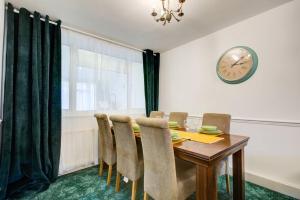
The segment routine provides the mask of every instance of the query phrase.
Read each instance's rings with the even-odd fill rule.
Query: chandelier
[[[178,8],[179,9],[173,10],[170,7],[170,0],[160,0],[162,5],[162,9],[157,11],[160,11],[160,15],[158,17],[158,12],[157,12],[154,7],[153,10],[151,14],[154,18],[156,22],[162,22],[165,26],[167,22],[170,23],[173,17],[178,23],[184,15],[183,10],[182,12],[183,2],[184,4],[185,0],[178,0],[179,3]]]

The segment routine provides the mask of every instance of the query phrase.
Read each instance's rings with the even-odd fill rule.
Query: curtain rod
[[[146,51],[143,50],[129,45],[112,40],[107,38],[101,37],[97,35],[93,34],[83,31],[80,30],[72,27],[61,24],[61,28],[69,30],[82,34],[102,40],[116,45],[124,47],[135,50],[145,53]],[[57,24],[55,21],[49,20],[49,24],[50,23],[54,25],[58,25]],[[14,8],[14,12],[17,13],[19,13],[19,9]],[[41,17],[40,19],[41,21],[45,21],[45,19]],[[33,14],[30,14],[30,17],[33,18]],[[7,5],[6,4],[5,8],[8,9]],[[157,54],[153,53],[154,56],[157,56],[155,55]]]

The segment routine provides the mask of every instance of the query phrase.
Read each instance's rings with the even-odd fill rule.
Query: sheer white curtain
[[[62,29],[62,107],[63,111],[62,132],[62,142],[60,172],[61,174],[65,173],[98,163],[98,129],[96,121],[93,115],[98,112],[125,114],[134,116],[145,115],[145,109],[144,84],[143,76],[142,53],[134,50],[119,46],[100,40],[68,30]]]

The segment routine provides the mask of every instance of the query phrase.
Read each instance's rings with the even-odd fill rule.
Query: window
[[[93,52],[85,50],[79,49],[78,50],[78,64],[76,67],[76,110],[79,111],[90,111],[95,110],[95,99],[96,79],[96,74],[94,73],[97,69],[97,54]]]
[[[69,109],[69,83],[70,65],[70,48],[67,46],[63,45],[62,48],[62,109]]]
[[[102,41],[70,31],[62,30],[62,37],[62,109],[68,112],[118,112],[132,114],[145,114],[145,109],[144,86],[142,58],[142,53]]]

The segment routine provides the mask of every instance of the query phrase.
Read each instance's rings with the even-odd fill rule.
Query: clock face
[[[217,66],[217,73],[220,79],[227,83],[231,83],[233,84],[240,83],[247,80],[249,78],[253,75],[257,67],[257,56],[255,52],[251,49],[247,47],[241,47],[243,46],[239,47],[235,47],[230,49],[223,54],[219,60]]]

